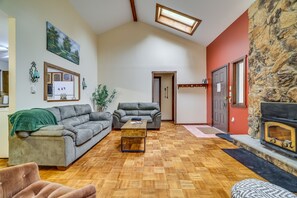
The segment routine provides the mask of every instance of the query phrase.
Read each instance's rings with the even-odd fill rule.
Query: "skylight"
[[[180,12],[164,6],[159,4],[156,4],[156,22],[157,22],[175,29],[181,31],[190,35],[194,35],[193,34],[201,22],[202,21],[196,18]]]

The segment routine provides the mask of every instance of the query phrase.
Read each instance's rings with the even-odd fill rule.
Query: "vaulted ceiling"
[[[184,38],[198,43],[207,46],[242,14],[244,13],[255,0],[135,0],[135,4],[138,21],[148,24]],[[130,3],[130,0],[69,0],[74,7],[93,29],[97,34],[101,34],[126,23],[133,21]],[[200,19],[202,20],[202,22],[196,31],[192,36],[186,34],[170,28],[155,22],[155,15],[156,3],[158,3]]]

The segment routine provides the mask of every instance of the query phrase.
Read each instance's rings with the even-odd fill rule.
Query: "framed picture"
[[[53,83],[55,81],[62,81],[62,73],[60,72],[53,72],[52,75],[52,79]]]
[[[51,84],[52,82],[52,77],[51,73],[47,73],[47,84]]]
[[[79,65],[80,57],[79,52],[80,54],[80,46],[76,42],[66,35],[60,30],[54,26],[49,22],[46,22],[47,42],[47,50],[70,61],[78,65]]]
[[[73,77],[72,74],[67,73],[63,73],[63,81],[73,81]]]

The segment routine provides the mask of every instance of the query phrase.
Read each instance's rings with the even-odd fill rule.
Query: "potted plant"
[[[97,107],[97,111],[103,111],[107,109],[109,103],[111,103],[114,98],[116,94],[116,90],[114,89],[111,94],[109,92],[106,85],[99,84],[98,86],[92,94],[92,98],[95,103],[96,103]]]

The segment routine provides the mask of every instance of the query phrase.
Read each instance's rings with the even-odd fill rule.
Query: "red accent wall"
[[[212,125],[212,72],[227,64],[228,64],[228,91],[229,93],[229,88],[232,82],[232,67],[231,63],[235,60],[244,56],[248,55],[249,50],[248,27],[248,12],[246,11],[233,23],[221,34],[210,44],[207,47],[207,76],[209,83],[207,91],[207,120],[208,124]],[[232,107],[230,103],[228,105],[229,114],[228,118],[229,128],[229,132],[232,134],[247,134],[248,130],[248,108],[240,108]],[[247,71],[246,73],[246,103],[248,104],[247,98],[248,94]],[[234,117],[235,121],[231,122],[231,117]]]

